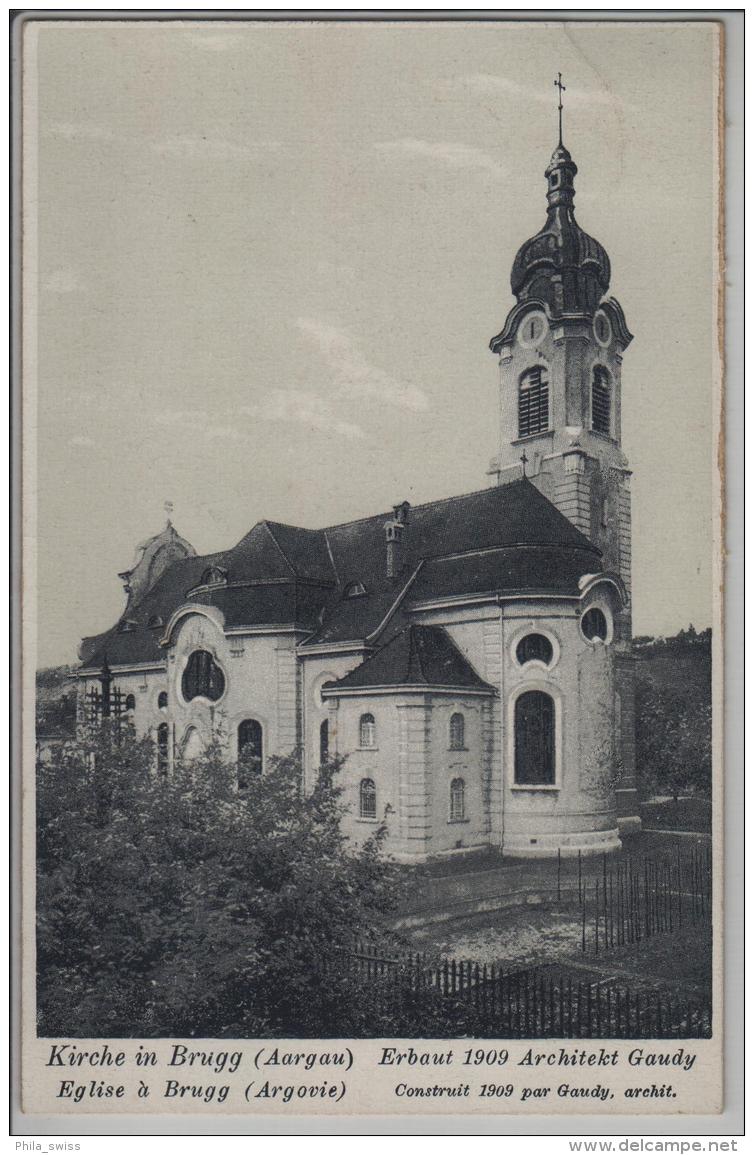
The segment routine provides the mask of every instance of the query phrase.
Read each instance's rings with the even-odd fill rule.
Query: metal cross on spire
[[[526,466],[529,460],[524,449],[520,457],[520,460],[522,464],[522,476],[526,479]]]
[[[563,143],[562,132],[562,114],[563,110],[562,93],[566,91],[566,87],[562,82],[562,75],[559,71],[557,79],[553,81],[554,85],[558,88],[559,92],[558,115],[559,113],[559,144],[561,147]]]
[[[173,502],[167,499],[164,503],[164,509],[167,514],[168,520],[168,524],[171,525],[171,519],[174,508]]]

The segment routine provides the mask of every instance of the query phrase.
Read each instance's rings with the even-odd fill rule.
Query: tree
[[[664,687],[648,681],[639,681],[637,688],[637,766],[641,777],[650,789],[668,790],[677,802],[679,794],[696,793],[709,797],[711,790],[711,703],[708,699],[694,700],[670,687]]]
[[[337,762],[325,765],[311,794],[301,791],[301,765],[296,757],[272,759],[264,776],[245,775],[246,788],[238,789],[238,767],[230,764],[217,740],[200,759],[158,776],[152,742],[135,738],[129,728],[110,721],[58,753],[51,765],[38,768],[38,997],[41,1034],[79,1036],[309,1036],[357,1033],[364,1014],[364,990],[351,962],[354,938],[386,936],[400,896],[399,872],[381,853],[382,827],[358,850],[349,845],[339,826],[343,810]]]

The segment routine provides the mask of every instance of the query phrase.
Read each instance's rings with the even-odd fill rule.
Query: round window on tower
[[[540,312],[529,312],[522,321],[518,332],[518,341],[521,346],[528,348],[541,344],[547,332],[547,321],[545,315]]]
[[[585,639],[590,642],[606,642],[608,637],[608,623],[604,612],[600,609],[596,607],[591,607],[583,616],[581,620],[581,630]]]
[[[609,346],[612,338],[612,326],[609,318],[606,313],[601,310],[595,315],[593,326],[593,332],[598,343],[603,347]]]

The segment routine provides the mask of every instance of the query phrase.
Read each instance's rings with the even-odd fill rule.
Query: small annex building
[[[560,143],[547,170],[547,224],[515,257],[511,282],[516,302],[491,346],[499,363],[501,447],[483,490],[412,507],[406,501],[372,517],[316,530],[261,520],[231,549],[200,557],[171,524],[140,547],[134,565],[122,575],[128,599],[120,620],[106,633],[83,640],[77,676],[82,698],[107,677],[131,714],[137,733],[154,736],[157,768],[168,774],[175,759],[195,756],[218,730],[241,762],[239,789],[248,774],[264,773],[269,757],[302,750],[306,787],[311,788],[323,760],[344,754],[348,836],[359,841],[385,820],[388,852],[407,863],[489,847],[523,856],[604,852],[620,847],[620,831],[638,826],[633,758],[634,693],[630,598],[630,472],[620,444],[621,357],[631,339],[619,303],[607,295],[611,270],[604,248],[580,229],[573,214],[575,163]]]

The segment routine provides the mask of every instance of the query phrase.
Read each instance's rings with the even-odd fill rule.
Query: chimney
[[[408,520],[410,505],[406,500],[401,504],[393,506],[393,519],[385,523],[384,527],[386,542],[386,573],[388,577],[395,577],[400,571],[402,567],[402,546],[404,530]]]

